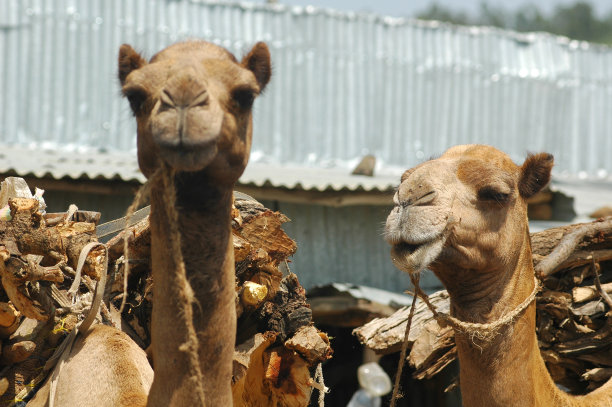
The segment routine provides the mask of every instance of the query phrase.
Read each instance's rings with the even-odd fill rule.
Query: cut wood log
[[[321,332],[313,326],[305,326],[299,329],[292,338],[288,339],[285,343],[285,348],[293,350],[299,354],[312,366],[327,360],[331,358],[332,354],[329,339],[325,333]]]
[[[10,365],[24,361],[32,355],[36,349],[36,345],[34,342],[26,340],[6,345],[2,347],[2,351],[1,362],[7,365]]]
[[[5,328],[13,326],[20,315],[17,311],[13,305],[7,302],[0,302],[0,327]]]
[[[574,287],[572,290],[572,296],[574,303],[579,303],[591,300],[595,298],[599,297],[599,293],[595,284],[590,286]],[[602,284],[602,289],[606,292],[612,294],[612,283],[608,283],[606,284]]]
[[[607,381],[612,375],[612,368],[593,368],[582,374],[582,379],[586,381],[593,381],[600,382]]]

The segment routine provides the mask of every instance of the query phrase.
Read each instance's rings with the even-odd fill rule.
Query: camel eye
[[[148,97],[148,96],[145,90],[141,88],[129,88],[124,90],[124,96],[128,99],[131,108],[134,115],[138,115],[142,110],[144,104]]]
[[[255,92],[250,89],[237,89],[232,92],[232,98],[240,108],[246,110],[251,108],[255,98]]]
[[[503,203],[507,202],[510,196],[510,193],[503,192],[496,188],[491,186],[487,186],[478,190],[478,199],[481,201],[492,202]]]

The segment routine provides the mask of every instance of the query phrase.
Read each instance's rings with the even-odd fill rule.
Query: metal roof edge
[[[110,152],[103,152],[94,150],[88,151],[75,151],[22,146],[13,146],[3,145],[0,151],[0,173],[15,173],[21,176],[34,176],[40,178],[49,178],[58,179],[67,178],[75,180],[83,179],[90,180],[119,180],[127,182],[144,182],[145,178],[139,169],[135,153],[114,151]]]
[[[383,193],[393,192],[399,183],[399,175],[380,174],[373,176],[353,175],[346,168],[318,168],[299,166],[276,164],[251,163],[247,167],[238,184],[259,187],[268,187],[317,192],[350,192]]]
[[[138,168],[137,158],[135,152],[105,151],[75,151],[35,147],[3,145],[0,151],[0,173],[6,174],[15,173],[20,176],[34,176],[40,178],[52,178],[58,180],[64,178],[94,180],[118,180],[126,182],[144,182],[145,178]],[[342,168],[321,168],[279,164],[250,163],[238,183],[239,185],[317,192],[346,192],[385,193],[393,191],[399,183],[399,174],[395,175],[382,174],[371,177],[359,175],[351,175],[349,170]]]

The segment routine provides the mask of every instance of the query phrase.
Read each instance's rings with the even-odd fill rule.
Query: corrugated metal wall
[[[0,4],[0,136],[3,143],[79,149],[87,147],[110,150],[135,148],[134,128],[126,103],[120,99],[115,71],[117,49],[125,41],[151,55],[165,45],[192,36],[214,41],[241,55],[256,40],[266,40],[272,49],[275,71],[271,86],[256,106],[254,160],[320,166],[341,165],[366,153],[374,153],[385,166],[407,167],[456,143],[477,142],[492,144],[510,153],[516,161],[522,160],[527,150],[546,150],[556,154],[557,174],[609,177],[612,172],[612,138],[608,133],[612,125],[612,50],[543,34],[523,35],[493,29],[463,28],[415,21],[287,7],[184,0],[3,0]]]

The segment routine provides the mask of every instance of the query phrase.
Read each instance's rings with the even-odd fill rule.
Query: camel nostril
[[[405,208],[411,206],[423,206],[431,203],[438,195],[437,191],[430,191],[414,199],[400,200],[398,205]]]
[[[437,191],[429,191],[414,201],[413,205],[425,205],[430,203],[435,199],[437,195]]]
[[[160,99],[161,103],[167,107],[174,107],[175,103],[172,97],[169,92],[165,89],[163,89],[160,95]]]
[[[191,106],[204,106],[208,105],[209,101],[209,93],[205,90],[203,90],[199,95],[194,98],[193,102],[191,102]]]

